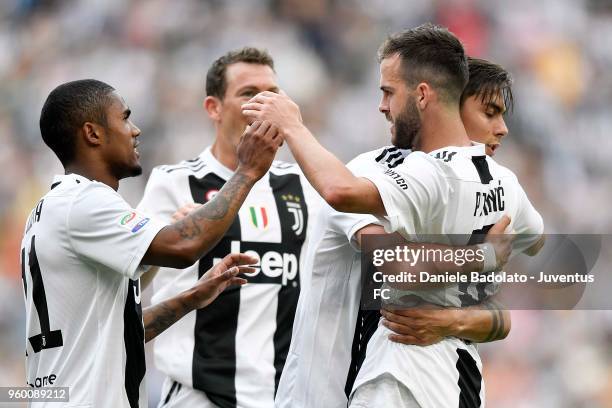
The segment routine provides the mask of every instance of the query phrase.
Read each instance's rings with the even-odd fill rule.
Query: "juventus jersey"
[[[109,186],[74,174],[56,176],[51,190],[38,203],[29,216],[21,246],[21,266],[26,308],[26,372],[28,384],[33,387],[51,386],[58,387],[69,387],[69,406],[90,407],[147,407],[145,383],[144,331],[140,303],[139,276],[146,270],[140,263],[151,242],[164,224],[133,209]],[[53,403],[31,403],[32,407],[57,406]]]
[[[275,406],[285,408],[306,408],[315,407],[344,408],[347,404],[347,385],[350,393],[353,379],[352,347],[354,336],[358,336],[360,319],[359,305],[361,293],[361,266],[360,253],[354,237],[355,233],[369,224],[380,224],[374,216],[363,214],[352,214],[337,212],[327,205],[317,220],[311,236],[306,263],[307,270],[311,271],[310,282],[303,287],[300,295],[293,332],[293,337],[286,365],[282,374]],[[401,164],[409,151],[390,146],[365,153],[352,160],[347,166],[357,176],[392,169]]]
[[[184,270],[161,269],[155,278],[153,302],[157,303],[192,286],[210,267],[230,252],[243,252],[260,258],[258,271],[247,277],[247,285],[226,289],[212,305],[186,316],[159,336],[155,341],[154,354],[156,366],[171,378],[185,386],[205,392],[209,400],[221,407],[268,407],[272,405],[291,339],[291,332],[299,293],[304,277],[303,256],[311,221],[317,217],[317,207],[321,205],[321,200],[302,175],[296,165],[275,161],[267,174],[254,185],[229,230],[216,246],[195,265]],[[198,158],[173,165],[157,167],[153,170],[139,208],[167,220],[179,208],[189,203],[207,203],[234,173],[214,158],[209,147]]]
[[[542,218],[532,206],[514,174],[485,155],[484,145],[475,144],[470,147],[447,147],[430,153],[414,152],[399,166],[394,169],[370,173],[366,175],[377,187],[385,207],[388,232],[398,232],[409,240],[419,241],[423,234],[440,234],[440,243],[449,243],[443,234],[482,235],[505,214],[511,217],[510,229],[526,236],[521,243],[523,250],[535,243],[543,232]],[[480,407],[484,400],[484,393],[481,382],[481,362],[475,346],[453,338],[446,339],[434,345],[425,347],[403,345],[391,342],[388,337],[391,332],[379,323],[365,349],[361,351],[365,358],[355,381],[354,389],[384,374],[390,374],[408,387],[422,408],[461,406]],[[460,306],[482,301],[492,290],[478,290],[471,284],[418,293],[427,301],[446,306]],[[467,241],[453,244],[467,244]]]

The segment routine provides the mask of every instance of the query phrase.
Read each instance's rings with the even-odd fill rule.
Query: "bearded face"
[[[392,144],[397,147],[403,149],[412,149],[414,146],[421,128],[422,124],[416,105],[415,97],[409,96],[403,109],[394,119],[390,113],[389,116],[393,125],[392,132]]]

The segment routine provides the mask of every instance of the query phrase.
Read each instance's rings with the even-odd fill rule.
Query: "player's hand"
[[[273,161],[276,153],[283,139],[279,135],[278,128],[269,121],[253,121],[245,130],[238,145],[237,152],[239,164],[237,171],[245,173],[257,179],[261,178],[267,172]]]
[[[176,222],[184,218],[188,215],[194,210],[200,207],[201,205],[202,204],[194,203],[188,203],[182,207],[177,210],[172,216],[172,222]]]
[[[258,94],[251,99],[246,103],[242,105],[242,113],[250,120],[268,121],[277,126],[282,137],[285,138],[292,130],[302,126],[302,119],[299,106],[282,91],[278,93],[267,91]]]
[[[245,266],[256,264],[258,260],[251,256],[244,254],[229,254],[223,258],[220,262],[207,271],[198,281],[194,287],[189,292],[189,299],[192,303],[193,309],[199,309],[205,307],[215,300],[229,285],[242,285],[248,282],[245,278],[236,277],[240,273],[252,273],[256,271],[256,268]]]
[[[516,234],[512,233],[507,233],[506,230],[511,221],[510,216],[504,215],[497,223],[493,225],[486,235],[485,242],[494,246],[497,263],[497,270],[501,270],[507,262],[512,250],[512,245],[515,238],[516,238]]]
[[[383,317],[382,324],[395,333],[389,335],[390,340],[397,343],[412,345],[425,346],[434,344],[453,334],[453,329],[456,319],[456,309],[446,309],[438,306],[430,305],[424,305],[413,309],[381,309],[381,313]]]

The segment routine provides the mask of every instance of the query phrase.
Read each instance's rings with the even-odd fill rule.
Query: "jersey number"
[[[468,282],[458,284],[459,291],[462,292],[459,296],[461,303],[461,307],[466,307],[480,304],[487,296],[485,289],[486,289],[487,283],[480,283],[472,284]],[[485,241],[486,235],[494,224],[490,224],[485,226],[481,229],[473,231],[467,245],[474,245],[483,243]],[[471,286],[475,287],[476,294],[477,294],[475,299],[469,292],[469,287]]]
[[[30,250],[28,256],[28,261],[30,272],[32,279],[32,297],[33,303],[36,308],[39,318],[41,333],[28,338],[29,341],[35,353],[37,353],[44,349],[48,349],[63,346],[63,339],[61,330],[50,330],[49,316],[43,281],[40,267],[36,253],[35,242],[35,236],[32,236]],[[27,298],[27,286],[25,276],[25,248],[23,248],[21,253],[22,277]]]

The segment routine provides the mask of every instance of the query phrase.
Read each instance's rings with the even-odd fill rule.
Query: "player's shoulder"
[[[173,176],[183,176],[196,174],[206,170],[209,166],[201,156],[199,156],[194,158],[180,161],[180,162],[173,164],[166,164],[157,166],[153,168],[152,174],[161,175],[166,177]]]
[[[98,197],[102,195],[120,196],[118,192],[106,184],[95,180],[90,180],[82,176],[74,174],[70,174],[68,175],[60,176],[56,177],[51,185],[50,191],[43,197],[62,197],[71,200],[73,200],[78,197]]]
[[[298,177],[301,183],[303,188],[311,188],[311,187],[306,177],[301,169],[298,164],[294,163],[277,160],[275,160],[270,167],[268,173],[269,177]]]
[[[303,174],[301,170],[297,164],[289,162],[278,160],[274,160],[270,167],[269,172],[276,175],[291,174],[301,175]]]
[[[378,148],[361,154],[352,159],[347,165],[350,168],[355,168],[361,165],[381,164],[390,167],[395,167],[401,164],[410,152],[410,150],[402,149],[401,149],[391,145]]]

